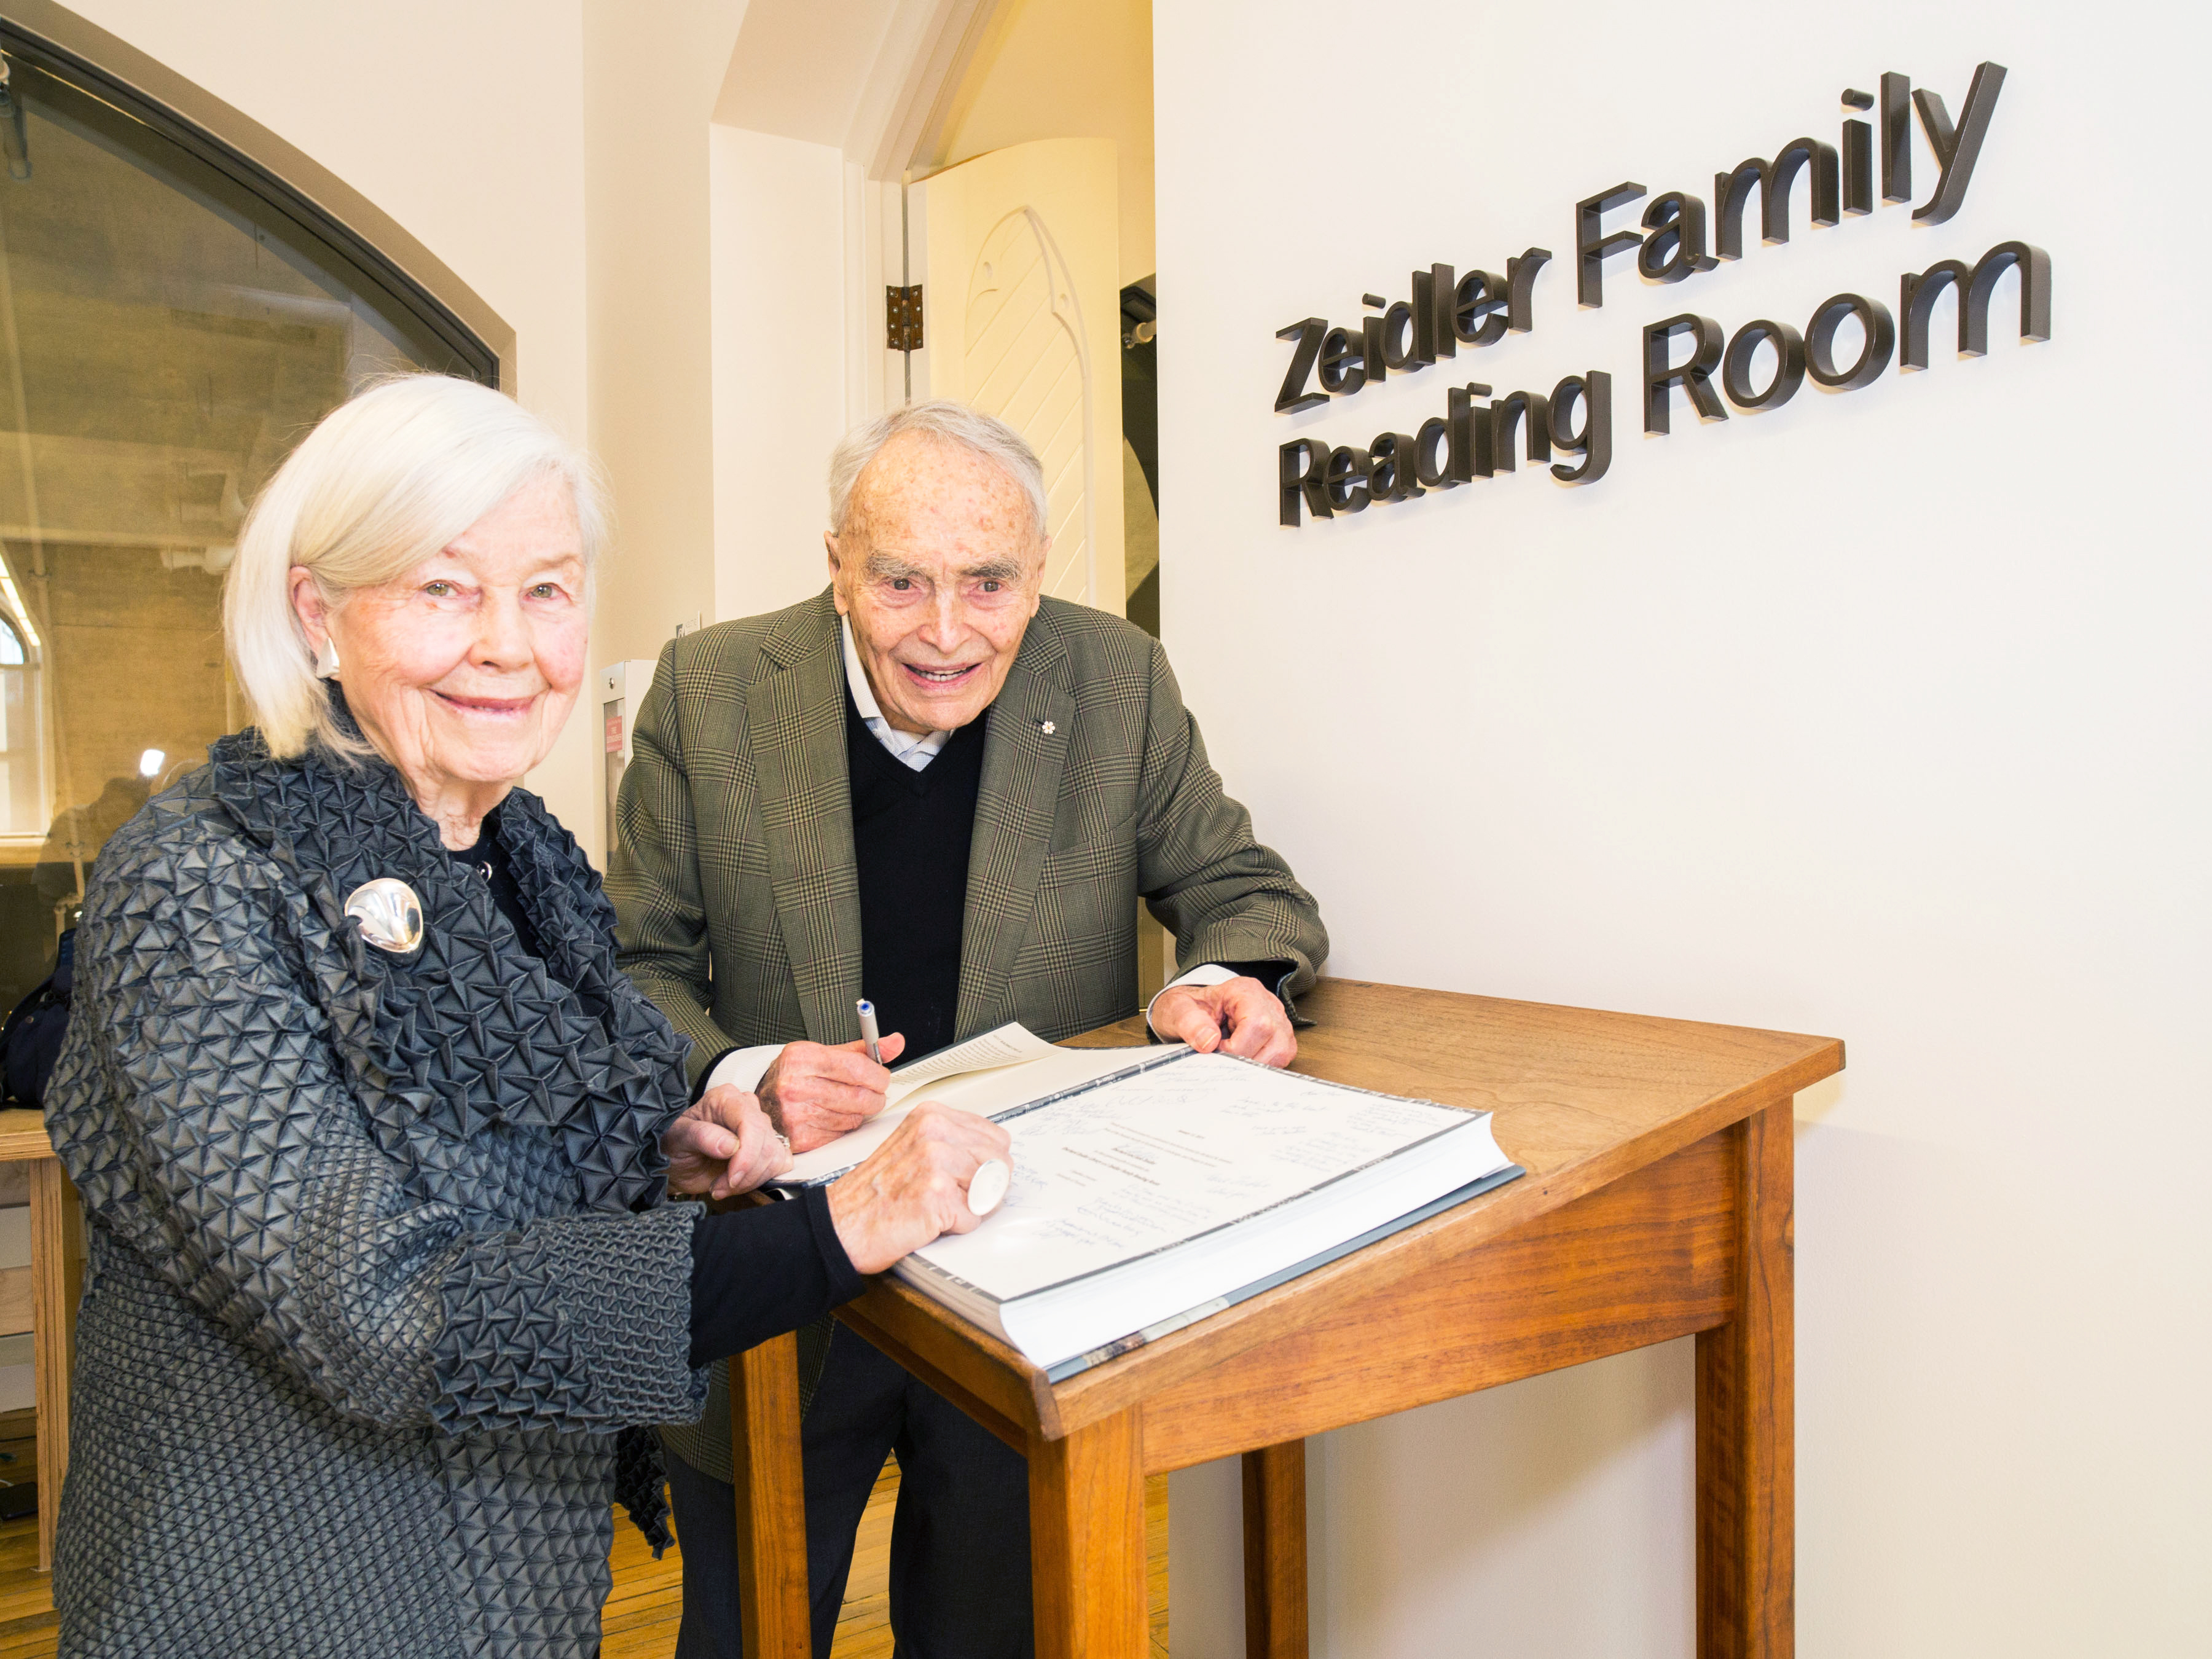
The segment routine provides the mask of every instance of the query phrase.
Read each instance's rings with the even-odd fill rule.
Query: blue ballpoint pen
[[[857,1008],[862,1033],[871,1060],[878,1065],[883,1064],[879,1048],[879,1032],[873,1003],[864,998],[858,1000]]]

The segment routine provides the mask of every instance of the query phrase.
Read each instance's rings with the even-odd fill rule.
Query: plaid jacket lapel
[[[763,645],[763,653],[781,669],[756,683],[748,699],[750,737],[772,890],[786,951],[809,1037],[823,1043],[848,1041],[858,1033],[855,1002],[861,993],[861,929],[845,743],[843,670],[834,605],[826,594],[794,611]]]
[[[1054,818],[1066,752],[1073,736],[1076,704],[1068,689],[1069,659],[1043,611],[1030,624],[1005,685],[991,708],[969,860],[957,1022],[963,1038],[1015,1018],[1009,983],[1020,945],[1030,931]]]

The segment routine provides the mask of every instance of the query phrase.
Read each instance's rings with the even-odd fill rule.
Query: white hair
[[[1049,522],[1047,489],[1041,461],[1018,431],[997,418],[952,400],[937,399],[908,404],[848,433],[833,452],[829,468],[830,514],[832,533],[843,533],[854,489],[862,471],[888,442],[902,433],[919,433],[961,446],[995,465],[1023,492],[1030,510],[1035,534],[1040,542],[1047,536]]]
[[[359,757],[369,751],[338,725],[314,666],[314,653],[290,596],[290,569],[308,569],[326,606],[337,611],[353,591],[392,580],[436,553],[521,489],[550,476],[563,479],[573,495],[588,574],[610,532],[605,491],[596,465],[511,398],[471,380],[414,373],[382,380],[330,414],[298,445],[263,490],[241,530],[224,595],[224,631],[232,668],[273,755],[289,759],[315,744],[337,756]]]

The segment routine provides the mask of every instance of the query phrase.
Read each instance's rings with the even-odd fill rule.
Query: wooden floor
[[[0,1659],[17,1659],[22,1656],[39,1656],[40,1659],[51,1659],[56,1650],[57,1631],[50,1590],[50,1576],[36,1571],[37,1533],[35,1516],[0,1523]]]
[[[667,1659],[673,1652],[680,1611],[681,1564],[677,1550],[656,1563],[635,1528],[619,1520],[612,1554],[614,1586],[605,1613],[603,1659]],[[885,1592],[891,1519],[897,1484],[896,1466],[886,1464],[861,1522],[854,1567],[834,1648],[835,1659],[889,1659],[892,1650]],[[0,1523],[0,1659],[52,1659],[57,1636],[48,1576],[37,1573],[35,1521]],[[1152,1653],[1158,1659],[1167,1656],[1167,1498],[1164,1476],[1147,1482],[1148,1584]]]

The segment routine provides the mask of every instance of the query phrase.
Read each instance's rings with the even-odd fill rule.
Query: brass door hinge
[[[921,349],[924,343],[922,286],[917,284],[908,287],[892,285],[886,288],[887,349],[907,352]]]

